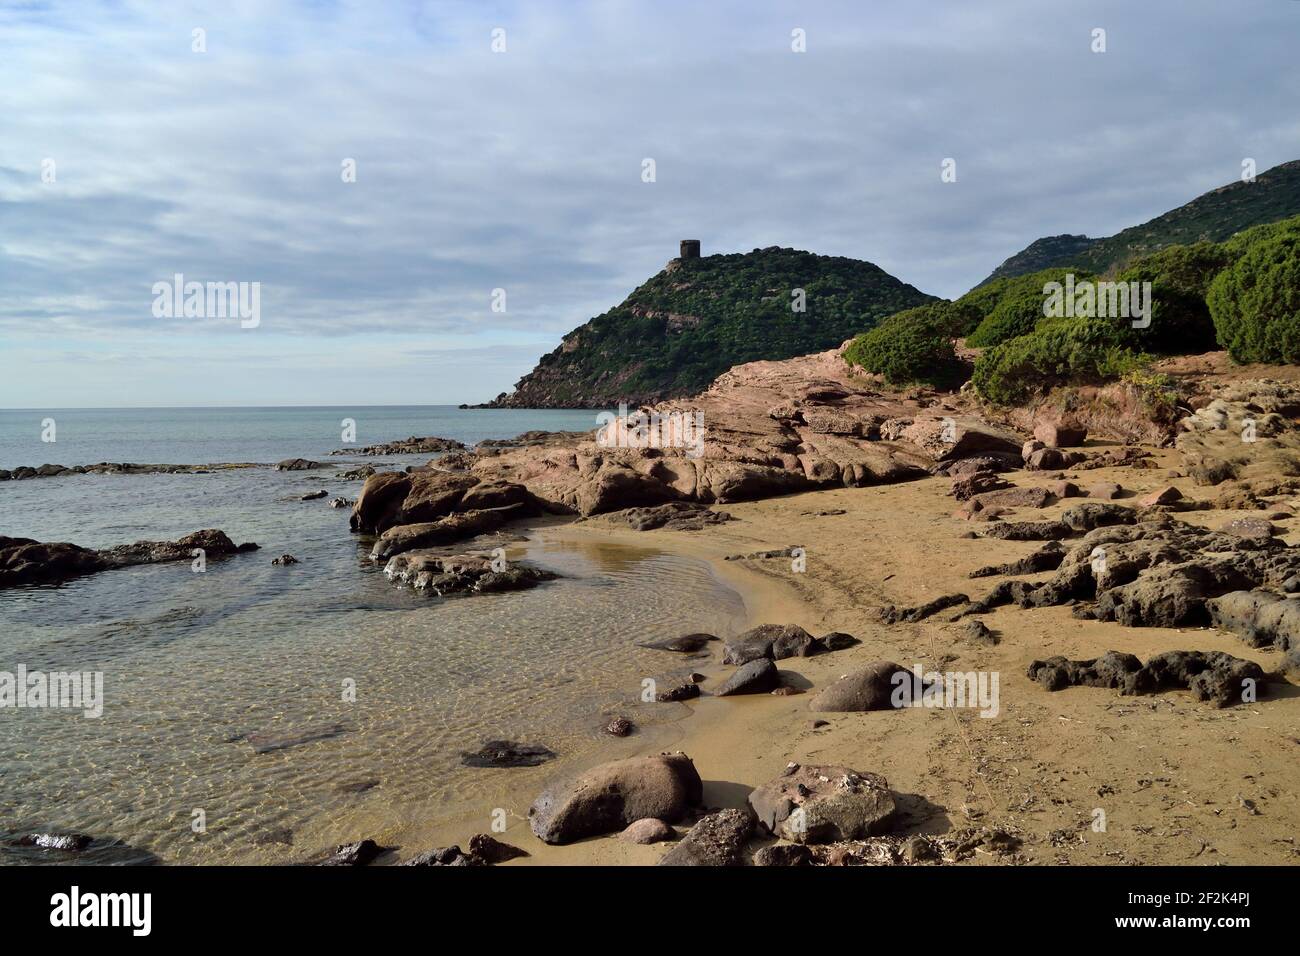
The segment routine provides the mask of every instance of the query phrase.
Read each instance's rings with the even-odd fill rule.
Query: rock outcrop
[[[888,829],[896,811],[894,796],[886,780],[878,774],[857,771],[841,766],[803,766],[792,762],[781,776],[752,792],[748,799],[761,829],[775,836],[797,843],[827,843],[866,838]]]
[[[84,548],[67,542],[43,543],[32,539],[0,537],[0,589],[25,584],[52,582],[80,575],[129,566],[195,559],[195,552],[201,552],[204,560],[257,550],[258,546],[252,543],[236,545],[222,530],[208,529],[195,532],[172,542],[142,541],[100,550]]]

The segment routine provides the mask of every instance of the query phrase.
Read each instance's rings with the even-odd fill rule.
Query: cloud
[[[571,328],[612,306],[666,262],[684,235],[703,239],[706,255],[777,244],[868,259],[929,293],[958,295],[1035,237],[1062,232],[1114,233],[1235,178],[1247,154],[1262,168],[1297,157],[1299,75],[1291,49],[1300,3],[1145,2],[864,4],[555,2],[439,3],[118,4],[40,3],[0,9],[5,52],[0,68],[0,335],[62,354],[114,339],[139,343],[122,358],[140,402],[177,401],[170,371],[148,356],[175,353],[178,340],[205,336],[204,363],[284,359],[303,392],[324,387],[281,350],[303,340],[344,365],[364,342],[374,377],[410,343],[423,339],[432,363],[452,337],[482,351],[455,356],[482,369],[427,400],[482,400],[505,388],[532,362],[496,361],[504,344],[538,356]],[[264,325],[252,331],[153,319],[151,285],[178,272],[198,281],[261,281]],[[40,378],[15,367],[0,383],[0,404],[29,404],[51,389],[48,364]],[[957,159],[958,182],[939,182],[943,158]],[[790,30],[806,30],[808,52],[791,53]],[[1107,53],[1089,50],[1094,27],[1107,29]],[[491,53],[491,30],[505,28],[507,52]],[[657,182],[640,181],[643,158],[656,159]],[[356,160],[357,182],[341,181],[343,160]],[[489,307],[496,288],[508,292],[504,314]],[[206,53],[192,52],[193,30],[205,30]],[[54,161],[55,182],[42,182],[43,160]]]

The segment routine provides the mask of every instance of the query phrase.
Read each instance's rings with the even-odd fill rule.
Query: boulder
[[[1034,428],[1034,438],[1049,447],[1062,448],[1078,447],[1084,445],[1087,435],[1087,429],[1083,426],[1075,423],[1067,424],[1057,421],[1043,421]]]
[[[773,660],[764,657],[753,660],[741,666],[714,691],[714,695],[720,697],[742,694],[762,693],[769,692],[779,685],[781,679]]]
[[[1138,500],[1138,504],[1143,507],[1150,507],[1170,505],[1180,500],[1184,497],[1179,489],[1171,485],[1151,492],[1143,496]]]
[[[670,823],[678,822],[703,800],[702,782],[690,758],[681,752],[615,761],[586,770],[570,780],[552,785],[538,797],[529,810],[530,825],[535,835],[546,843],[563,844],[587,837],[621,830],[640,819],[651,817]]]
[[[880,834],[891,826],[896,810],[894,796],[883,776],[834,765],[801,766],[792,762],[781,776],[752,792],[748,798],[761,830],[794,843],[820,844],[863,839]]]
[[[818,649],[814,639],[807,631],[796,625],[775,625],[769,624],[756,627],[724,642],[722,663],[742,665],[763,657],[779,660],[794,657],[807,657]]]
[[[314,470],[334,466],[310,460],[301,458],[288,459],[283,460],[275,464],[274,469],[278,471],[297,471]]]
[[[911,680],[911,673],[895,663],[887,661],[875,661],[841,678],[815,696],[810,702],[810,709],[817,712],[854,712],[895,709],[891,697],[897,685],[894,675],[901,674]]]
[[[690,830],[658,863],[662,866],[742,866],[746,864],[745,847],[753,832],[754,822],[750,813],[744,810],[725,809],[701,818]]]
[[[1101,500],[1112,500],[1121,497],[1124,490],[1120,484],[1113,482],[1103,482],[1090,486],[1087,493],[1088,497]]]

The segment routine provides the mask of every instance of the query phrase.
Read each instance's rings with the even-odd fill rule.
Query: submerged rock
[[[205,528],[172,542],[142,541],[107,549],[94,550],[67,543],[43,543],[24,538],[0,537],[0,589],[24,584],[55,581],[74,576],[129,566],[195,559],[200,552],[204,559],[221,557],[258,550],[255,543],[234,544],[223,531]]]
[[[462,765],[473,767],[529,767],[538,766],[556,757],[555,753],[545,746],[522,744],[504,740],[491,740],[484,743],[478,751],[461,753]]]
[[[364,839],[357,842],[338,846],[333,853],[317,864],[321,866],[365,866],[382,854],[397,848],[382,846],[369,839]]]
[[[716,636],[705,633],[692,633],[677,637],[651,642],[641,643],[637,645],[645,648],[681,653],[696,653],[706,649],[710,643],[719,640]]]

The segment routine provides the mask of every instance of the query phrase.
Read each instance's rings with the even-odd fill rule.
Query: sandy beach
[[[637,735],[620,742],[623,757],[680,749],[693,759],[703,779],[708,807],[743,807],[750,790],[778,776],[788,762],[835,764],[883,774],[900,797],[903,820],[897,832],[938,835],[963,827],[992,825],[1024,841],[1012,855],[979,850],[969,863],[1080,864],[1294,864],[1298,851],[1291,822],[1300,810],[1300,771],[1293,760],[1300,741],[1300,695],[1290,683],[1273,683],[1259,702],[1219,710],[1180,691],[1131,698],[1087,686],[1050,693],[1024,674],[1029,661],[1058,654],[1089,659],[1112,649],[1147,655],[1180,648],[1224,651],[1275,670],[1280,654],[1247,647],[1234,636],[1211,629],[1134,628],[1072,618],[1068,607],[1027,610],[1007,606],[982,617],[1002,638],[997,647],[971,643],[943,612],[917,624],[884,625],[876,616],[882,604],[916,604],[953,591],[981,597],[992,583],[967,577],[977,567],[1022,556],[1034,547],[1031,543],[962,538],[970,526],[953,518],[947,481],[933,478],[891,486],[822,491],[724,506],[738,520],[695,532],[617,530],[601,519],[549,527],[540,533],[555,538],[594,536],[660,547],[709,560],[720,578],[744,596],[749,625],[794,622],[817,634],[838,630],[858,636],[862,644],[839,653],[779,661],[789,685],[817,690],[864,663],[881,658],[935,670],[996,671],[1000,676],[1000,713],[986,720],[972,710],[930,709],[834,714],[810,713],[808,693],[713,698],[707,692],[725,672],[718,649],[691,665],[706,676],[703,697],[683,704],[649,704],[683,709],[666,746],[661,734],[649,748]],[[534,838],[527,825],[527,806],[553,774],[544,768],[496,771],[510,796],[511,823],[502,838],[530,852],[519,864],[654,864],[665,847],[628,845],[612,835],[551,847]],[[1168,483],[1178,456],[1158,451],[1158,469],[1098,469],[1081,475],[1088,482],[1122,481],[1137,494]],[[438,822],[422,845],[461,844],[486,826],[479,817]],[[806,548],[807,571],[794,573],[789,558],[726,561],[726,556],[797,545]],[[1203,510],[1181,517],[1212,527],[1244,513]],[[1046,475],[1026,472],[1007,475],[1019,485],[1048,484]],[[1190,498],[1207,495],[1184,478],[1171,479]],[[1032,514],[1049,518],[1070,504],[1068,500]]]

